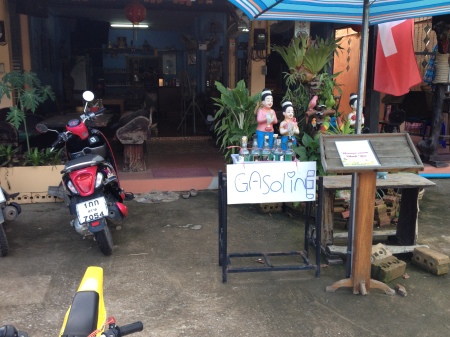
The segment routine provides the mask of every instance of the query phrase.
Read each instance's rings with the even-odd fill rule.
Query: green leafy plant
[[[304,133],[302,137],[301,142],[298,147],[294,147],[294,152],[297,154],[300,161],[316,161],[316,167],[317,175],[321,176],[325,175],[325,173],[321,162],[320,145],[319,138],[321,134],[317,134],[314,138],[306,133]]]
[[[64,163],[64,161],[61,154],[63,150],[63,148],[62,148],[57,151],[51,151],[51,149],[49,148],[47,148],[43,150],[44,158],[45,165],[50,165],[54,166],[56,165],[60,165]]]
[[[306,36],[299,36],[293,38],[288,46],[281,46],[273,45],[272,50],[280,54],[288,67],[290,72],[285,75],[286,84],[291,85],[297,81],[310,83],[318,74],[322,72],[324,68],[333,58],[338,49],[342,49],[339,45],[340,39],[325,39],[317,37],[313,40]]]
[[[337,91],[338,97],[342,96],[342,90],[336,80],[337,76],[342,73],[340,72],[331,75],[326,72],[323,72],[316,77],[314,82],[311,83],[312,91],[319,97],[318,104],[321,105],[325,105],[327,109],[333,109],[337,110],[338,106],[335,97],[335,91]]]
[[[0,82],[0,101],[5,96],[13,101],[13,105],[7,115],[6,120],[12,123],[17,130],[23,123],[27,146],[27,152],[30,153],[31,151],[28,132],[26,122],[26,112],[28,108],[33,114],[39,105],[48,99],[55,100],[55,96],[50,86],[41,84],[41,83],[36,74],[32,72],[20,72],[14,71],[5,74],[3,78]]]
[[[324,120],[323,124],[322,125],[324,130],[323,133],[330,134],[354,134],[355,132],[354,128],[351,126],[351,122],[352,121],[343,119],[340,117],[335,117],[327,116]]]
[[[49,148],[39,150],[38,148],[32,148],[29,152],[25,152],[22,157],[22,166],[31,166],[54,165],[58,165],[62,164],[63,160],[61,158],[61,153],[62,149],[58,151],[53,151]]]
[[[23,160],[23,166],[38,166],[45,165],[46,163],[45,158],[46,160],[45,151],[43,150],[39,151],[38,148],[33,148],[29,151],[24,153],[22,160]]]
[[[333,59],[334,55],[338,49],[342,49],[339,45],[341,39],[324,39],[317,36],[315,41],[310,41],[310,45],[305,54],[304,61],[304,66],[311,72],[316,75]]]
[[[304,62],[304,58],[308,48],[309,39],[307,36],[301,35],[301,36],[293,38],[288,46],[281,46],[273,45],[272,50],[280,54],[280,55],[288,66],[290,72],[295,72],[303,66]]]
[[[19,149],[16,147],[11,146],[13,145],[4,146],[6,145],[0,145],[0,167],[12,166],[13,162],[18,153]]]
[[[216,124],[215,127],[215,132],[217,136],[217,141],[226,159],[230,160],[232,154],[238,152],[237,148],[240,144],[241,137],[245,136],[249,137],[255,133],[257,125],[255,111],[259,107],[260,93],[251,96],[243,80],[239,81],[234,89],[227,88],[219,82],[215,82],[216,87],[221,94],[220,98],[213,98],[215,106],[219,108],[215,115]]]

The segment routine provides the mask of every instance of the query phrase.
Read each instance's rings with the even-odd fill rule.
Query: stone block
[[[404,275],[406,268],[406,263],[403,261],[398,259],[394,256],[391,256],[384,259],[373,262],[371,266],[371,277],[376,280],[378,280],[385,283],[391,281]]]
[[[450,261],[448,256],[444,254],[435,251],[429,248],[423,247],[416,247],[413,252],[412,263],[436,275],[441,275],[445,274],[449,272],[449,263]]]

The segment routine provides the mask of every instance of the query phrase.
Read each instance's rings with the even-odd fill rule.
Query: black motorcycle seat
[[[65,167],[61,173],[66,173],[83,168],[92,166],[97,165],[105,161],[105,159],[101,156],[93,154],[89,154],[85,155],[69,161],[65,164]]]
[[[97,329],[99,294],[94,291],[82,291],[76,293],[73,299],[66,325],[62,337],[70,337],[87,336]]]

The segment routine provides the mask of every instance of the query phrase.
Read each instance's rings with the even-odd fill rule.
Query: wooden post
[[[376,187],[376,172],[365,172],[361,173],[357,173],[357,187],[355,217],[355,223],[354,236],[352,274],[353,276],[353,294],[364,293],[364,284],[366,289],[370,289],[370,283],[371,265],[370,258],[372,246],[373,228],[374,211]]]

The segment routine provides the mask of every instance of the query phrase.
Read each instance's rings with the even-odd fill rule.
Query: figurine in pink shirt
[[[257,112],[257,121],[258,125],[256,131],[257,139],[259,148],[263,148],[265,134],[269,136],[269,147],[272,148],[273,146],[273,138],[274,130],[273,125],[278,123],[277,117],[275,112],[272,108],[273,104],[273,98],[271,90],[267,89],[263,89],[261,96],[261,106]]]

